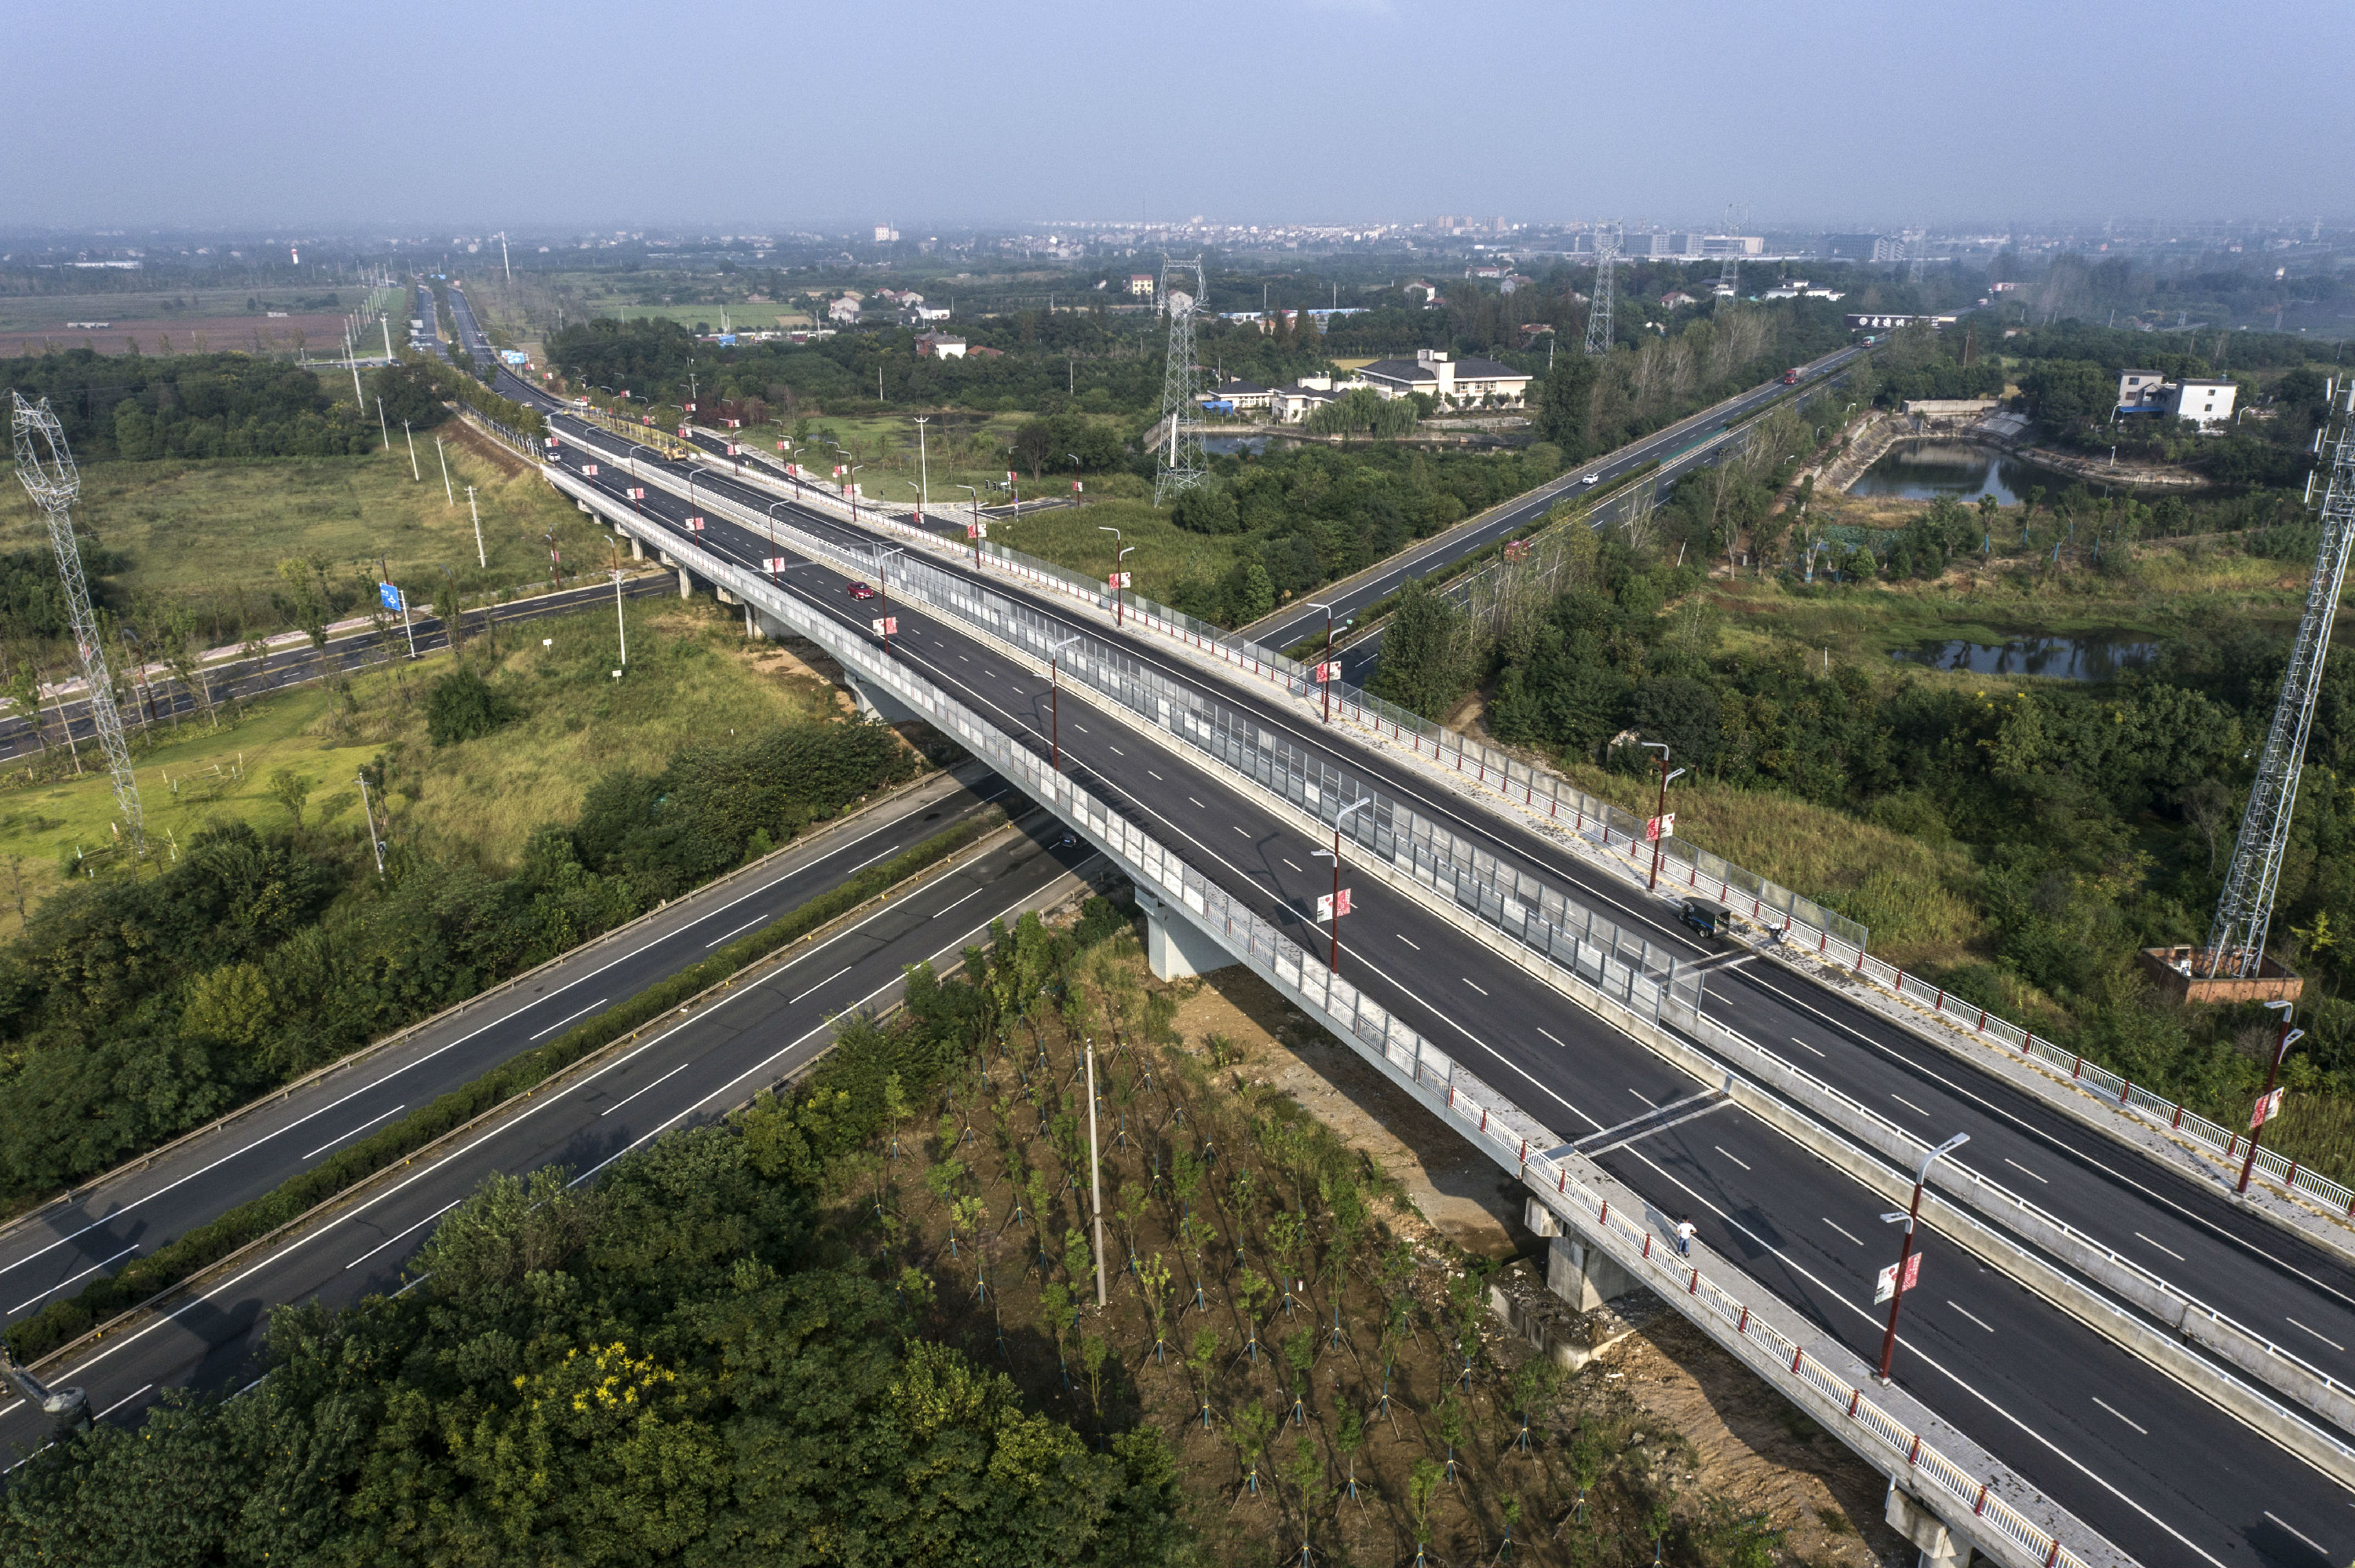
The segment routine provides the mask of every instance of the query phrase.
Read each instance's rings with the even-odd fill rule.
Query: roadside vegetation
[[[495,1179],[442,1221],[412,1266],[419,1287],[340,1313],[282,1307],[270,1328],[271,1376],[234,1400],[166,1400],[134,1432],[107,1427],[36,1456],[12,1480],[9,1563],[166,1552],[184,1560],[690,1562],[787,1553],[815,1537],[873,1563],[1258,1563],[1278,1558],[1764,1568],[1779,1532],[1692,1485],[1693,1450],[1639,1410],[1599,1366],[1572,1380],[1488,1328],[1484,1265],[1425,1243],[1391,1181],[1289,1099],[1257,1087],[1231,1042],[1175,1034],[1175,994],[1147,980],[1126,918],[1099,899],[1070,932],[1026,917],[947,980],[914,970],[905,1010],[884,1023],[856,1020],[804,1081],[714,1127],[667,1134],[579,1191],[555,1171]],[[1100,1261],[1087,1224],[1082,1042],[1097,1044],[1106,1221]],[[1110,1303],[1093,1305],[1101,1260]]]
[[[1843,511],[1790,485],[1800,461],[1773,461],[1773,420],[1742,460],[1686,478],[1649,516],[1531,562],[1478,619],[1433,594],[1403,598],[1386,637],[1376,685],[1392,698],[1540,753],[1576,781],[1648,815],[1654,785],[1637,738],[1666,743],[1689,775],[1671,791],[1682,834],[1869,925],[1879,954],[2231,1126],[2244,1121],[2272,1035],[2254,1008],[2181,1009],[2159,1000],[2137,966],[2139,948],[2204,939],[2281,675],[2317,539],[2296,489],[2226,488],[2148,500],[2059,481],[2021,505],[1878,503],[1875,529],[1818,521]],[[2346,999],[2348,935],[2355,926],[2355,677],[2342,655],[2326,673],[2272,927],[2272,951],[2308,980],[2300,1019],[2309,1035],[2286,1068],[2293,1109],[2268,1134],[2315,1168],[2355,1175],[2355,1003]],[[1891,657],[1925,643],[2078,633],[2147,641],[2152,654],[2104,684],[1921,668]],[[1793,409],[1779,430],[1804,461],[1836,437],[1840,417],[1824,399]],[[2268,444],[2296,445],[2302,416],[2286,401],[2265,423]]]
[[[21,1112],[0,1128],[0,1203],[16,1204],[98,1171],[369,1039],[442,1008],[772,849],[922,764],[891,729],[844,719],[829,690],[770,650],[748,652],[723,616],[634,605],[630,673],[614,681],[611,619],[593,610],[474,641],[456,657],[385,670],[257,705],[254,745],[239,765],[237,738],[186,719],[189,750],[141,767],[153,853],[142,866],[118,847],[88,860],[55,849],[111,809],[102,779],[0,793],[0,865],[27,891],[27,922],[0,954],[0,1076]],[[387,851],[379,876],[362,812],[362,778]]]

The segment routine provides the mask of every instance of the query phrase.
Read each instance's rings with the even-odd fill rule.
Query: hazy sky
[[[0,160],[0,223],[476,229],[680,222],[762,228],[1204,216],[1237,221],[1421,219],[1440,213],[1700,222],[1746,201],[1755,226],[2136,217],[2346,216],[2355,207],[2346,88],[2355,50],[2355,5],[2332,3],[2014,0],[1646,4],[1295,0],[1153,5],[893,0],[867,4],[410,4],[398,6],[83,0],[10,10],[7,153]]]

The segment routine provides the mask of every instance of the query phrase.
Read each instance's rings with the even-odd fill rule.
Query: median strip
[[[581,1058],[685,1004],[709,989],[970,846],[1008,820],[1002,809],[993,809],[911,846],[886,863],[864,870],[710,957],[574,1025],[553,1041],[526,1051],[256,1198],[5,1330],[9,1350],[19,1362],[29,1364],[113,1317],[127,1311],[304,1214],[319,1204],[511,1098],[528,1094]]]

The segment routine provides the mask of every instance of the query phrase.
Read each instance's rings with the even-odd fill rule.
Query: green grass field
[[[442,429],[456,504],[448,503],[432,434],[420,436],[416,480],[400,431],[390,450],[364,457],[255,462],[112,462],[86,465],[77,524],[130,559],[129,567],[108,580],[133,605],[150,600],[186,603],[233,640],[240,617],[250,629],[275,624],[269,596],[281,584],[276,563],[291,556],[317,556],[338,584],[361,573],[373,579],[380,557],[421,597],[446,567],[471,577],[478,560],[464,486],[474,484],[491,581],[504,587],[544,583],[548,574],[547,532],[555,531],[569,567],[588,565],[602,537],[581,513],[522,464],[487,456],[487,445],[453,423]],[[45,525],[21,489],[13,486],[0,503],[0,551],[46,547]]]
[[[305,829],[364,842],[357,773],[371,758],[387,758],[393,832],[439,857],[466,859],[502,871],[539,823],[572,817],[590,784],[614,767],[655,771],[683,745],[741,728],[844,713],[837,690],[770,642],[746,642],[739,620],[710,600],[633,600],[628,609],[630,666],[617,682],[614,616],[608,609],[525,623],[501,634],[496,654],[478,635],[465,652],[524,707],[524,717],[491,736],[441,749],[425,737],[423,691],[453,665],[446,653],[361,674],[340,694],[314,685],[254,702],[214,726],[195,716],[151,728],[133,758],[150,840],[167,856],[208,821],[236,820],[276,829],[293,821],[270,789],[272,772],[290,769],[312,784]],[[83,776],[34,782],[23,768],[0,782],[0,938],[17,930],[18,900],[28,908],[59,885],[78,846],[91,853],[113,846],[114,800],[91,747],[83,747]]]
[[[346,282],[328,281],[313,287],[203,289],[144,292],[27,295],[0,298],[0,332],[35,330],[68,320],[104,320],[114,323],[156,322],[168,327],[174,320],[246,315],[248,299],[260,298],[264,310],[327,310],[337,313],[401,305],[402,291],[370,290]],[[338,302],[331,306],[306,305],[330,293]]]

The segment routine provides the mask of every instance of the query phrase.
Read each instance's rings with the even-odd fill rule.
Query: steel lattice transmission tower
[[[1584,351],[1589,355],[1608,355],[1614,341],[1614,270],[1619,247],[1619,235],[1598,230],[1595,237],[1596,255],[1596,277],[1586,325]]]
[[[17,477],[45,517],[67,597],[90,712],[107,762],[119,810],[136,855],[144,853],[144,819],[120,716],[73,531],[70,509],[80,491],[79,472],[60,425],[45,397],[36,405],[12,391],[15,464]]]
[[[1738,299],[1741,233],[1745,225],[1743,221],[1736,217],[1734,206],[1729,204],[1727,213],[1730,248],[1723,256],[1716,291],[1719,297]]]
[[[1200,371],[1196,362],[1195,316],[1208,292],[1202,264],[1199,258],[1189,262],[1165,261],[1161,289],[1169,325],[1162,408],[1166,432],[1157,454],[1155,501],[1156,505],[1207,479],[1208,470],[1201,432]]]
[[[2319,546],[2298,630],[2210,934],[2206,963],[2209,973],[2249,978],[2259,974],[2280,868],[2287,841],[2310,724],[2355,533],[2355,420],[2342,418],[2321,505]],[[2355,411],[2355,387],[2349,388],[2339,412]]]

